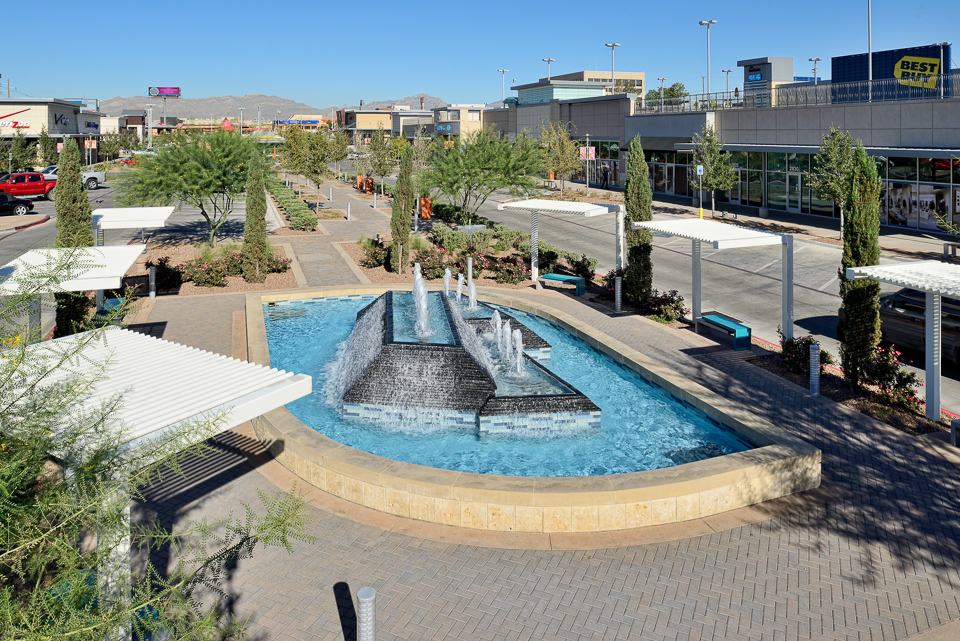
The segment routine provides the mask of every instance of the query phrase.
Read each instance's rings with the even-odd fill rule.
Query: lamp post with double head
[[[722,72],[726,74],[726,100],[728,101],[730,100],[729,91],[729,74],[734,70],[730,69],[723,69]]]
[[[818,62],[823,59],[819,57],[815,57],[813,58],[809,58],[808,60],[814,63],[813,69],[814,77],[814,83],[816,87],[818,83],[817,70]]]
[[[707,30],[707,65],[706,88],[706,93],[710,94],[710,25],[718,22],[715,20],[701,20],[698,25],[706,26]]]
[[[508,69],[498,69],[498,70],[502,75],[502,103],[505,99],[505,73],[509,71]]]
[[[549,82],[550,80],[550,64],[556,59],[550,58],[544,58],[541,60],[547,63],[548,72],[547,79]]]
[[[664,102],[664,83],[667,78],[663,77],[656,78],[661,82],[660,95],[660,103],[661,111],[663,110]]]
[[[611,83],[612,85],[611,94],[615,94],[615,83],[614,64],[614,60],[615,48],[621,46],[619,43],[606,43],[605,46],[611,48]]]

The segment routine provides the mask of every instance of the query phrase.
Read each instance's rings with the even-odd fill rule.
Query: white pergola
[[[925,296],[925,330],[926,418],[939,422],[941,413],[941,363],[942,341],[942,297],[960,298],[960,266],[934,261],[917,262],[847,268],[846,275],[847,279],[867,279],[924,292]]]
[[[692,313],[695,323],[701,318],[702,263],[701,256],[702,244],[707,243],[717,250],[775,245],[782,245],[782,331],[786,338],[793,338],[794,303],[793,294],[793,236],[777,234],[713,221],[694,218],[632,223],[632,229],[647,229],[658,235],[686,238],[692,240],[692,298],[691,305]]]
[[[142,243],[144,230],[165,227],[166,221],[175,210],[173,206],[158,207],[103,208],[95,209],[92,214],[94,228],[98,230],[115,229],[141,229],[141,241]],[[97,245],[102,245],[101,235],[96,233]]]
[[[617,269],[622,269],[624,265],[624,254],[623,217],[624,209],[622,205],[558,201],[538,199],[525,200],[498,204],[498,210],[517,210],[530,212],[531,220],[531,273],[533,282],[537,283],[539,274],[538,255],[538,213],[555,214],[571,214],[586,217],[591,217],[609,213],[616,213],[616,230],[615,263]]]
[[[127,451],[131,453],[157,439],[171,437],[175,448],[185,448],[307,395],[313,390],[311,376],[283,371],[167,341],[129,330],[112,327],[104,330],[102,338],[87,340],[88,332],[34,345],[31,350],[46,350],[56,362],[62,361],[56,355],[76,352],[78,356],[65,361],[44,379],[44,384],[54,384],[75,376],[94,379],[83,407],[92,409],[119,396],[121,401],[103,429],[115,431]],[[129,525],[129,495],[121,491],[114,499],[124,506],[126,528],[101,533],[100,544],[110,546],[111,553],[107,565],[100,567],[100,580],[108,597],[129,593],[130,544]],[[216,421],[204,429],[183,431],[188,425]],[[128,634],[121,633],[121,638],[130,638]]]
[[[0,268],[0,295],[15,295],[27,289],[35,288],[36,273],[58,272],[59,283],[48,282],[45,288],[34,293],[38,294],[71,291],[77,292],[95,290],[99,305],[104,290],[119,289],[122,285],[122,279],[142,253],[145,245],[123,245],[117,246],[79,248],[53,248],[30,250]],[[40,325],[39,299],[34,298],[30,306],[28,327],[31,331]]]

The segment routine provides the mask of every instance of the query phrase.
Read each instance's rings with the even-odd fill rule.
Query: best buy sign
[[[936,89],[936,77],[939,72],[940,63],[939,59],[913,56],[905,56],[896,63],[893,74],[901,85],[931,89]]]

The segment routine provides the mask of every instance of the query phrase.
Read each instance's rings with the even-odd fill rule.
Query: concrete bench
[[[585,292],[585,279],[582,277],[558,274],[551,273],[549,274],[544,274],[539,277],[540,280],[549,280],[576,284],[575,296],[582,296]]]
[[[945,257],[950,257],[957,258],[957,250],[959,246],[960,248],[960,243],[956,242],[947,242],[943,244],[943,253]]]
[[[710,312],[702,315],[698,321],[724,331],[733,336],[733,348],[738,351],[749,350],[752,342],[752,330],[735,319],[720,314],[715,312]]]

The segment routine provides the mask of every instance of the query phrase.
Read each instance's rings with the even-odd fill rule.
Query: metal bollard
[[[615,277],[615,312],[621,312],[622,306],[622,277]]]
[[[156,299],[156,266],[151,266],[149,269],[149,299]]]
[[[348,202],[347,205],[347,219],[348,221],[351,220],[351,203]]]
[[[329,189],[329,201],[333,202],[332,201],[332,196],[333,192],[332,190],[332,186],[330,186]]]
[[[357,635],[357,641],[375,641],[376,614],[375,609],[376,591],[371,587],[365,587],[358,590],[357,595],[359,605]]]
[[[472,271],[473,261],[472,257],[467,257],[467,281],[468,283],[472,282]]]
[[[820,345],[810,345],[810,392],[811,396],[816,397],[820,395]]]

